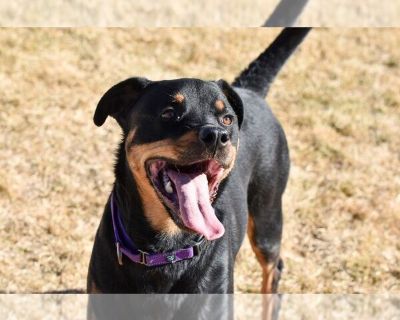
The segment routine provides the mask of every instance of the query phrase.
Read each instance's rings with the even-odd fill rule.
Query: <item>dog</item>
[[[308,2],[308,0],[295,0],[297,1],[289,0],[281,0],[277,5],[272,13],[266,21],[264,22],[263,27],[290,27],[294,26],[298,18],[301,14]]]
[[[122,129],[123,137],[116,155],[115,182],[96,234],[88,272],[87,293],[232,293],[234,289],[234,264],[236,256],[247,232],[263,274],[261,293],[276,293],[283,265],[280,255],[282,228],[282,196],[286,186],[290,166],[288,146],[283,129],[264,100],[273,80],[287,60],[309,32],[310,28],[285,28],[266,50],[257,58],[230,84],[223,80],[209,81],[187,78],[171,80],[153,81],[139,77],[130,78],[115,85],[101,97],[94,114],[94,123],[101,127],[108,116],[113,117]]]

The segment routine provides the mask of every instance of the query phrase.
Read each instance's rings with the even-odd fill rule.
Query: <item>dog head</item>
[[[182,79],[153,82],[143,78],[130,78],[110,88],[101,99],[95,112],[94,121],[97,126],[101,126],[109,115],[115,118],[124,132],[124,144],[127,164],[135,180],[143,203],[145,214],[152,226],[162,231],[171,230],[171,221],[180,229],[189,230],[205,236],[209,240],[215,239],[223,235],[224,227],[216,216],[212,204],[218,193],[218,188],[222,180],[227,177],[234,165],[238,145],[239,129],[243,120],[243,107],[241,99],[228,83],[222,80],[214,82],[195,79]]]

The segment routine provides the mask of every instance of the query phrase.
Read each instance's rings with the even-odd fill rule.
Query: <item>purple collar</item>
[[[122,254],[126,255],[130,260],[136,263],[142,264],[149,267],[170,264],[180,261],[190,259],[200,254],[200,244],[205,240],[203,238],[193,246],[186,248],[164,253],[148,253],[138,249],[128,235],[123,225],[116,201],[112,191],[110,204],[113,227],[117,252],[117,256],[119,264],[122,265]]]

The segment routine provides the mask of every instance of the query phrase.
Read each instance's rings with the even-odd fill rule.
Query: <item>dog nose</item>
[[[227,131],[217,127],[209,126],[205,126],[200,129],[199,133],[199,137],[202,142],[209,148],[223,147],[226,146],[229,141],[229,136]]]

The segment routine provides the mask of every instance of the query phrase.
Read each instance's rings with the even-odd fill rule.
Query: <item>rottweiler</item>
[[[253,249],[262,268],[263,277],[261,289],[263,293],[276,293],[283,265],[280,255],[282,228],[282,195],[285,189],[289,173],[289,153],[284,131],[264,100],[271,84],[286,61],[309,32],[309,28],[285,28],[263,53],[256,58],[230,85],[225,80],[211,81],[189,78],[155,81],[139,77],[130,78],[111,87],[100,100],[94,114],[94,123],[101,127],[108,116],[113,117],[122,129],[123,137],[116,154],[115,181],[96,234],[88,273],[87,292],[94,293],[232,293],[234,289],[234,267],[235,259],[247,231]]]

